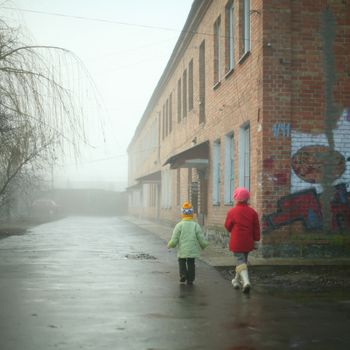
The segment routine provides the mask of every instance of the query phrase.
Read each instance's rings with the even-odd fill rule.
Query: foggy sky
[[[77,182],[92,182],[101,181],[116,182],[126,185],[127,175],[127,158],[126,149],[156,85],[164,69],[179,36],[191,7],[192,0],[165,1],[161,0],[136,0],[131,2],[122,0],[64,0],[58,1],[36,0],[15,0],[5,4],[9,7],[17,8],[17,10],[2,10],[3,14],[27,32],[35,44],[57,46],[73,51],[81,60],[88,71],[95,87],[96,102],[86,119],[88,123],[86,127],[89,146],[84,146],[77,166],[73,159],[66,159],[63,167],[54,168],[55,185],[74,187]],[[87,88],[82,84],[81,89]]]

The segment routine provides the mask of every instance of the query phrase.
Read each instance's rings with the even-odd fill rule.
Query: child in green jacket
[[[185,202],[182,206],[182,219],[175,227],[171,239],[168,243],[168,248],[173,248],[178,247],[178,257],[180,280],[181,284],[187,281],[189,285],[193,284],[195,277],[195,258],[199,257],[200,249],[204,249],[208,244],[207,240],[205,239],[201,228],[199,224],[193,220],[193,210],[192,206],[189,202]]]

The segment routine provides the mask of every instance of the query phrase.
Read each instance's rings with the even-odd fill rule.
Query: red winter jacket
[[[230,233],[229,247],[230,251],[235,252],[244,253],[249,252],[254,249],[254,241],[260,241],[260,228],[258,216],[257,212],[253,208],[249,207],[247,203],[243,202],[238,202],[235,207],[232,208],[228,211],[225,222],[225,227]]]

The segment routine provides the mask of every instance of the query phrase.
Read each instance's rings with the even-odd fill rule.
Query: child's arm
[[[225,222],[224,225],[227,231],[230,232],[232,231],[234,224],[231,217],[230,211],[229,211],[226,216]]]
[[[205,238],[203,234],[202,230],[199,224],[197,224],[196,227],[196,236],[199,243],[202,249],[204,249],[208,246],[208,242]]]
[[[178,223],[175,227],[173,231],[172,236],[170,240],[167,245],[168,248],[174,248],[178,245],[179,241],[179,239],[181,232],[181,223]]]

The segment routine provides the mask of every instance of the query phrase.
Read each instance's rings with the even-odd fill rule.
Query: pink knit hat
[[[235,189],[233,193],[233,199],[236,201],[245,202],[249,200],[250,196],[250,194],[248,190],[242,187],[239,187]]]

